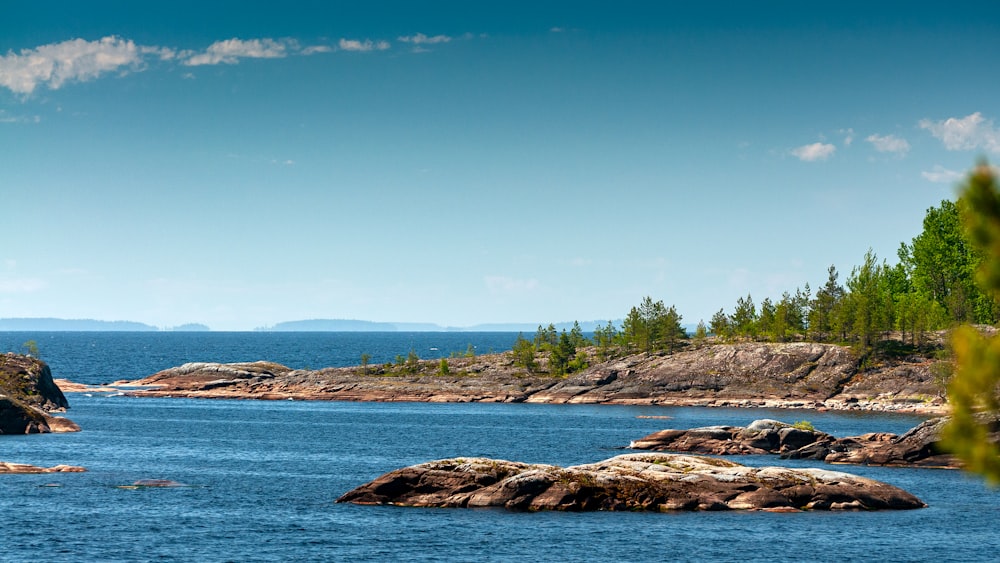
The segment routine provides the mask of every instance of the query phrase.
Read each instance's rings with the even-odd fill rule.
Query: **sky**
[[[755,301],[825,282],[828,265],[837,266],[843,282],[869,249],[892,265],[899,245],[919,234],[925,210],[957,195],[956,187],[980,158],[1000,161],[1000,2],[834,2],[330,2],[0,1],[0,241],[0,316],[139,321],[164,328],[200,322],[216,330],[249,330],[291,320],[325,318],[437,323],[446,326],[620,319],[646,295],[676,306],[685,323],[696,323],[750,293]]]

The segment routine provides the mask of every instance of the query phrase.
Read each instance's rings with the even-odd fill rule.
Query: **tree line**
[[[812,296],[809,285],[792,293],[786,292],[775,302],[766,297],[756,308],[751,295],[739,298],[732,312],[728,314],[722,308],[711,318],[709,331],[727,340],[755,340],[778,341],[801,340],[854,343],[866,349],[890,332],[897,331],[913,345],[922,345],[927,332],[966,323],[995,325],[1000,309],[996,298],[980,289],[976,284],[975,273],[985,260],[985,254],[974,245],[962,224],[961,215],[967,201],[961,198],[956,202],[946,200],[926,211],[922,232],[909,243],[902,243],[897,253],[899,261],[893,266],[870,250],[866,253],[861,264],[853,267],[845,283],[841,285],[836,267],[830,265],[826,282]]]
[[[724,341],[760,341],[781,342],[806,340],[854,344],[866,351],[894,330],[913,346],[923,346],[928,332],[967,323],[997,325],[1000,303],[976,284],[975,274],[985,260],[985,252],[974,245],[962,222],[963,209],[968,205],[964,197],[956,201],[945,200],[926,211],[921,232],[908,243],[901,243],[894,266],[869,250],[843,283],[835,266],[829,266],[825,282],[814,293],[808,284],[773,300],[767,296],[758,305],[750,294],[739,298],[730,313],[721,307],[706,324],[700,321],[693,336],[698,341],[711,334]],[[581,349],[593,345],[598,361],[621,354],[671,352],[691,337],[681,325],[682,317],[674,306],[647,296],[629,311],[618,327],[612,321],[595,329],[591,338],[586,338],[577,322],[570,331],[557,332],[553,325],[540,326],[531,340],[519,334],[513,348],[514,362],[534,374],[542,370],[539,353],[547,357],[547,373],[562,376],[587,367],[587,356]]]

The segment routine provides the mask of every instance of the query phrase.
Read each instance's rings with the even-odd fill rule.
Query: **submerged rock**
[[[165,479],[140,479],[129,485],[120,485],[115,488],[122,489],[133,489],[156,488],[185,488],[190,486],[183,483]]]
[[[598,463],[566,467],[477,458],[438,460],[392,471],[343,495],[338,501],[358,504],[433,507],[500,507],[517,510],[610,511],[748,510],[851,510],[914,509],[926,506],[922,501],[906,491],[885,483],[844,473],[811,468],[795,469],[775,467],[752,468],[716,458],[659,453],[621,455]]]

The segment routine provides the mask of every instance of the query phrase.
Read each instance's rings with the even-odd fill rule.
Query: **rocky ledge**
[[[918,356],[900,358],[862,369],[856,356],[848,347],[813,343],[694,344],[672,354],[638,354],[599,362],[594,348],[586,350],[592,366],[568,377],[549,377],[544,354],[539,359],[539,367],[533,374],[516,364],[511,353],[445,359],[449,370],[441,370],[441,360],[424,360],[412,365],[377,365],[297,371],[269,361],[233,364],[194,363],[168,369],[141,380],[117,382],[135,396],[386,401],[586,403],[882,410],[943,413],[946,409],[941,389],[930,368],[934,362]]]
[[[821,431],[796,426],[770,419],[757,420],[745,427],[721,426],[702,427],[683,430],[669,429],[656,432],[631,443],[630,448],[643,450],[685,452],[720,455],[759,454],[778,454],[785,459],[815,459],[832,463],[895,466],[912,466],[946,468],[956,468],[960,465],[953,456],[943,453],[940,447],[940,432],[947,419],[942,417],[926,421],[901,435],[889,433],[870,433],[852,437],[838,438]]]
[[[54,432],[72,432],[80,430],[79,426],[66,418],[53,416],[52,412],[63,412],[69,405],[61,390],[53,381],[50,369],[44,362],[33,357],[10,353],[0,354],[0,434],[24,434]]]
[[[777,467],[752,468],[716,458],[659,453],[624,454],[598,463],[563,468],[482,458],[449,459],[420,464],[390,472],[343,495],[337,502],[373,505],[395,505],[425,507],[501,507],[515,510],[606,511],[763,510],[773,511],[913,509],[927,506],[922,501],[906,491],[879,481],[822,469],[792,469]]]
[[[4,462],[0,462],[0,474],[29,474],[50,473],[73,472],[82,472],[86,471],[83,467],[64,465],[58,465],[53,467],[47,468],[30,465]]]

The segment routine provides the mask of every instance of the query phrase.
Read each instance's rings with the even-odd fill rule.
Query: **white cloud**
[[[791,154],[803,161],[809,162],[826,159],[835,153],[836,147],[831,144],[819,142],[802,146],[791,150]]]
[[[561,33],[565,31],[565,28],[560,27],[556,26],[558,27],[551,27],[549,31],[553,33]]]
[[[144,55],[154,55],[158,57],[162,60],[173,60],[179,55],[178,51],[170,48],[160,47],[140,46],[139,49],[140,53]]]
[[[193,66],[223,64],[237,64],[241,58],[282,58],[287,56],[289,47],[294,45],[287,41],[277,41],[269,38],[261,39],[242,40],[237,38],[214,42],[205,52],[191,55],[182,63],[187,66]]]
[[[314,46],[310,46],[303,49],[300,54],[308,56],[309,55],[320,53],[325,53],[332,52],[333,48],[329,46],[325,45],[318,45]]]
[[[155,48],[140,48],[132,41],[113,36],[109,36],[95,41],[76,39],[40,46],[33,49],[22,49],[18,54],[11,51],[0,59],[0,85],[18,94],[31,94],[38,86],[45,86],[56,90],[68,82],[91,80],[105,73],[137,67],[141,64],[143,52],[158,54],[161,58],[166,51]]]
[[[484,281],[488,290],[492,293],[497,294],[501,293],[508,294],[514,293],[519,294],[531,292],[538,287],[538,281],[532,278],[526,279],[520,279],[503,276],[485,276]]]
[[[892,153],[902,156],[906,154],[910,149],[910,144],[904,139],[891,135],[881,136],[877,134],[873,134],[864,139],[868,142],[872,144],[877,151]]]
[[[931,171],[922,171],[921,176],[930,182],[939,183],[953,183],[959,181],[964,175],[960,172],[948,169],[940,165],[935,165]]]
[[[933,121],[925,118],[919,122],[920,128],[929,130],[933,136],[942,141],[947,150],[970,150],[981,149],[1000,154],[1000,131],[994,125],[993,120],[984,118],[979,111],[962,118],[951,118],[941,121]]]
[[[363,41],[359,40],[340,38],[338,45],[341,50],[359,52],[367,52],[376,50],[381,51],[389,49],[391,45],[386,41],[381,40],[374,42],[369,39]]]
[[[838,131],[840,133],[844,135],[843,145],[850,147],[854,139],[855,133],[852,127],[846,129],[842,129]]]
[[[422,33],[418,33],[411,36],[401,36],[397,38],[400,41],[406,43],[411,43],[415,45],[428,44],[437,44],[450,42],[452,38],[445,35],[428,36]]]

